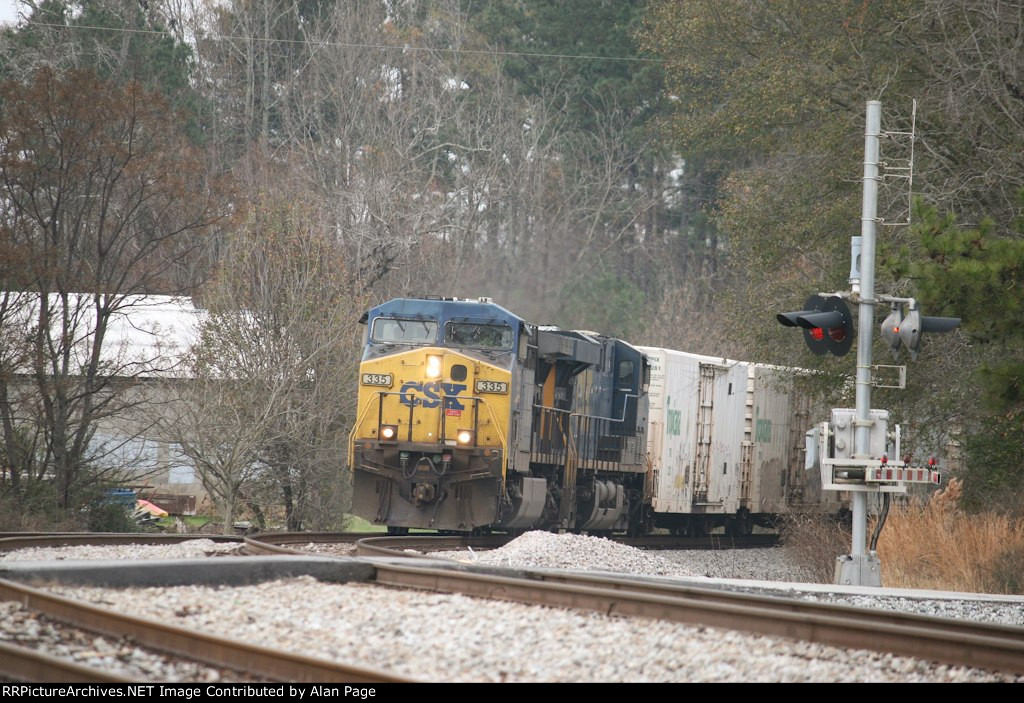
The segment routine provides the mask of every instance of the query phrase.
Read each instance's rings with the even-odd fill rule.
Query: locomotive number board
[[[391,387],[393,383],[393,378],[392,374],[366,373],[362,373],[361,382],[364,385]]]

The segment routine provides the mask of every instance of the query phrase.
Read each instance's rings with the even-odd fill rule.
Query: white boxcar
[[[650,499],[656,525],[698,534],[720,525],[748,533],[753,524],[785,512],[809,510],[835,512],[844,507],[839,494],[821,491],[819,475],[804,470],[804,433],[814,423],[807,395],[794,391],[794,370],[646,347],[641,349],[650,359],[648,450],[651,464]]]

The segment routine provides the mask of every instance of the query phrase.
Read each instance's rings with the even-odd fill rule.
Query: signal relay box
[[[832,409],[830,421],[818,424],[805,434],[806,459],[805,470],[820,470],[822,486],[825,490],[905,493],[907,483],[939,483],[939,472],[921,468],[911,467],[900,461],[900,425],[889,428],[889,411],[871,409],[868,420],[869,434],[867,455],[855,455],[855,440],[858,423],[855,409]]]

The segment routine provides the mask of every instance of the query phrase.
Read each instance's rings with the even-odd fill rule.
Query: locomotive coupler
[[[424,504],[432,502],[436,497],[436,489],[433,484],[425,483],[418,483],[413,485],[412,496],[415,502],[418,506]]]

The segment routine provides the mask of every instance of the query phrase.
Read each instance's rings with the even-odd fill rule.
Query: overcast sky
[[[7,23],[15,21],[17,18],[16,0],[0,0],[0,23]]]

